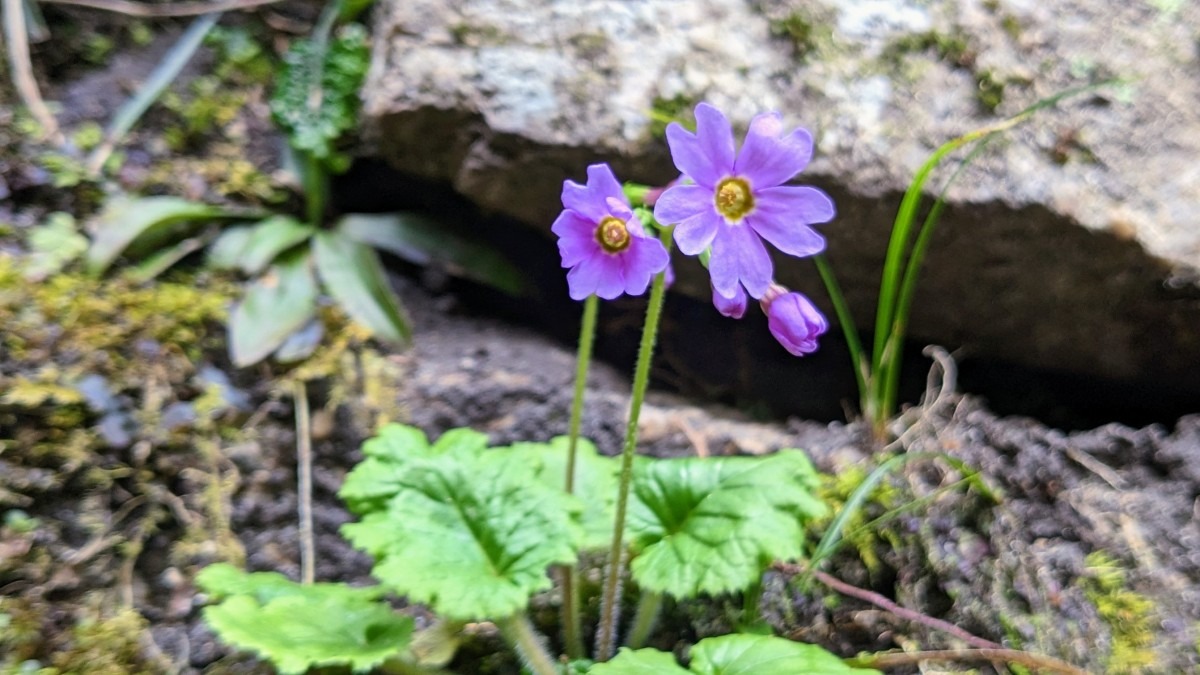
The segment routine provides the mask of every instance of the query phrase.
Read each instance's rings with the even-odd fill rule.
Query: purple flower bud
[[[723,297],[714,287],[712,296],[714,305],[721,314],[727,317],[737,319],[741,319],[747,310],[748,298],[743,287],[738,283],[734,297],[730,298]]]
[[[777,295],[770,294],[763,300],[764,310],[768,316],[768,325],[771,333],[787,351],[796,356],[801,356],[816,351],[818,347],[818,337],[826,332],[828,325],[827,320],[808,298],[797,292],[789,292]]]

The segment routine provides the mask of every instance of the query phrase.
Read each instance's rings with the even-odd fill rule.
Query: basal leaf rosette
[[[880,671],[849,667],[837,656],[816,645],[796,642],[773,636],[735,634],[703,639],[690,650],[690,669],[685,669],[677,665],[671,654],[652,649],[632,650],[625,648],[611,661],[593,666],[588,675],[668,675],[693,673],[699,675],[874,675]]]
[[[446,619],[463,621],[506,617],[524,609],[533,594],[551,587],[547,569],[550,565],[574,563],[580,535],[578,500],[533,480],[529,467],[505,461],[503,453],[482,450],[475,452],[454,452],[407,462],[397,480],[398,490],[384,510],[368,514],[361,522],[344,526],[342,532],[355,546],[371,553],[378,560],[372,574],[386,585],[414,601],[426,603]]]
[[[363,672],[407,651],[413,628],[413,618],[397,613],[380,600],[382,588],[353,588],[339,584],[325,583],[306,585],[297,584],[276,573],[246,573],[224,563],[205,568],[196,579],[200,587],[221,601],[205,608],[204,619],[224,642],[240,649],[254,652],[273,663],[283,675],[299,674],[319,666],[347,666],[356,672]]]
[[[809,459],[800,451],[786,450],[769,457],[691,458],[645,462],[635,468],[632,501],[628,524],[634,556],[630,567],[634,581],[643,589],[682,598],[744,590],[759,579],[762,572],[772,561],[800,558],[804,551],[804,523],[824,515],[827,507],[812,494],[818,477]]]
[[[338,494],[354,513],[361,515],[386,509],[387,502],[400,490],[400,481],[409,462],[449,454],[463,453],[472,454],[483,450],[487,444],[487,435],[470,429],[453,429],[443,434],[436,443],[431,444],[425,434],[419,428],[398,424],[390,424],[381,428],[376,435],[363,444],[362,449],[366,458],[349,473]]]

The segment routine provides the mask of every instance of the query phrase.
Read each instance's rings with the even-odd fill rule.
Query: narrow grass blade
[[[86,166],[89,175],[97,176],[113,151],[137,121],[174,80],[201,44],[205,37],[221,17],[222,12],[213,12],[196,18],[143,84],[139,91],[119,108],[106,128],[104,141],[89,155]]]

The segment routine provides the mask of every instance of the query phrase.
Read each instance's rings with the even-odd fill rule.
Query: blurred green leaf
[[[232,217],[237,214],[221,208],[167,196],[132,198],[122,196],[111,199],[90,226],[94,236],[87,258],[87,271],[94,275],[103,274],[122,253],[131,248],[153,249],[186,234],[189,224],[211,219]]]
[[[280,347],[291,334],[301,328],[315,315],[317,287],[310,265],[310,256],[305,252],[283,257],[262,276],[249,285],[242,300],[232,312],[229,324],[229,349],[234,366],[243,367],[260,361]]]
[[[649,648],[633,650],[623,646],[615,658],[607,662],[592,665],[588,671],[589,675],[688,675],[692,672],[683,668],[677,664],[672,653]]]
[[[290,216],[284,215],[275,215],[248,227],[245,232],[241,227],[228,232],[221,238],[230,237],[228,242],[218,241],[217,245],[221,250],[213,254],[213,260],[221,262],[223,266],[236,267],[248,275],[255,275],[263,271],[277,256],[310,238],[314,232],[313,228]]]
[[[388,283],[385,272],[374,249],[335,232],[322,231],[315,234],[313,241],[313,251],[317,269],[327,293],[335,299],[353,319],[367,327],[379,338],[399,344],[407,343],[411,338],[410,322]]]
[[[203,569],[196,579],[203,590],[223,600],[204,609],[204,619],[223,641],[238,648],[253,651],[271,662],[285,675],[304,673],[313,667],[345,665],[356,671],[364,671],[406,651],[412,635],[412,618],[397,613],[381,600],[382,588],[352,588],[343,584],[325,583],[300,585],[276,573],[246,573],[226,564],[216,564]]]
[[[337,228],[351,238],[395,255],[411,263],[423,265],[437,263],[446,266],[450,273],[490,285],[513,296],[521,296],[525,287],[524,275],[512,263],[487,245],[459,234],[445,224],[427,216],[411,213],[392,213],[388,214],[351,214],[344,217],[337,223]]]
[[[635,555],[630,565],[633,578],[642,589],[683,598],[743,590],[759,580],[762,572],[773,561],[799,558],[804,552],[805,521],[825,515],[827,507],[812,494],[817,484],[817,473],[803,452],[786,450],[767,457],[686,458],[645,462],[635,467],[628,526]]]
[[[65,212],[56,212],[49,215],[44,223],[30,229],[28,235],[30,254],[24,267],[25,277],[31,281],[39,281],[62,270],[65,266],[77,259],[87,250],[89,241],[78,230],[74,217]]]
[[[305,359],[317,350],[324,335],[324,327],[320,320],[314,318],[303,327],[289,335],[272,356],[275,361],[282,364],[294,363]]]

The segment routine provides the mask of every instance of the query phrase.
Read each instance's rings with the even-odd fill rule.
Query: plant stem
[[[567,464],[565,479],[565,491],[571,495],[574,490],[578,440],[580,435],[583,401],[595,334],[596,320],[598,312],[598,297],[592,294],[585,301],[578,348],[574,392],[569,422]],[[561,567],[562,590],[563,594],[562,617],[565,645],[568,656],[572,659],[582,658],[584,651],[580,628],[580,590],[577,581],[575,564]]]
[[[297,152],[303,159],[303,182],[307,223],[314,227],[320,227],[324,219],[328,193],[328,177],[320,161],[310,153],[298,151]]]
[[[528,618],[522,611],[495,622],[504,637],[517,652],[522,663],[536,675],[558,675],[559,667],[547,650],[544,638],[536,632]]]
[[[613,537],[606,577],[604,581],[601,603],[601,615],[597,633],[596,661],[604,662],[613,656],[616,631],[620,612],[618,595],[623,557],[623,537],[629,491],[632,478],[632,469],[638,434],[638,422],[648,383],[650,366],[656,341],[665,291],[665,271],[658,274],[653,281],[635,372],[629,416],[622,455],[622,461]],[[660,237],[669,254],[671,246],[671,228],[665,226],[660,233]]]
[[[870,364],[863,351],[853,318],[831,267],[823,255],[818,255],[811,257],[823,281],[839,322],[842,327],[851,359],[860,397],[860,408],[865,412],[869,392],[867,387],[870,377]]]
[[[644,591],[636,609],[632,626],[624,644],[632,649],[637,649],[643,646],[656,625],[662,608],[663,598],[662,594]]]
[[[59,129],[56,119],[45,103],[40,93],[31,62],[28,38],[29,33],[25,21],[25,10],[23,0],[3,0],[3,22],[5,38],[14,86],[22,102],[41,128],[42,135],[53,143],[60,146],[65,142]]]
[[[305,381],[297,379],[294,383],[293,392],[297,441],[299,522],[298,533],[300,542],[301,576],[302,583],[311,584],[315,578],[314,564],[315,558],[312,505],[312,453],[310,429],[310,416]]]

